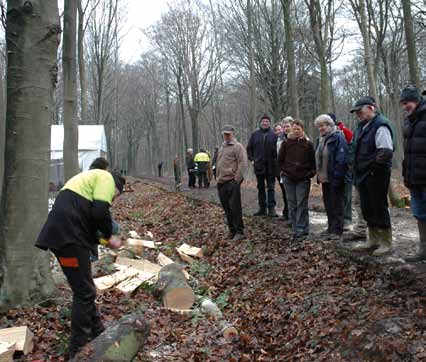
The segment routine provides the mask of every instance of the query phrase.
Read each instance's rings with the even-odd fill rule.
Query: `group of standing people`
[[[309,221],[308,202],[312,179],[321,185],[323,200],[328,222],[327,227],[320,235],[323,240],[344,241],[344,231],[348,231],[348,238],[353,239],[354,235],[365,242],[353,246],[354,250],[371,251],[374,256],[386,255],[392,248],[392,229],[387,196],[389,189],[394,148],[394,131],[390,121],[381,113],[374,98],[366,95],[357,101],[349,111],[356,114],[358,123],[354,133],[343,125],[332,113],[319,115],[313,122],[320,135],[314,144],[305,133],[304,122],[287,117],[272,128],[270,116],[266,115],[261,117],[258,129],[251,135],[246,150],[235,138],[234,126],[224,126],[223,131],[224,142],[217,153],[217,181],[220,201],[225,211],[231,237],[238,240],[243,237],[243,227],[240,189],[247,161],[252,162],[257,183],[259,209],[253,216],[279,217],[276,210],[275,181],[280,184],[284,206],[282,217],[292,231],[292,241],[301,242],[309,235]],[[420,244],[418,253],[406,261],[426,260],[426,102],[415,87],[410,86],[401,91],[400,103],[406,115],[404,122],[404,183],[410,189],[413,213],[418,221]],[[355,204],[359,203],[358,224],[366,224],[366,231],[353,233],[348,227],[352,222],[352,200],[353,186],[355,186]]]

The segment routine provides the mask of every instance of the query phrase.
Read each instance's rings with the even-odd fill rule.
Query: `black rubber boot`
[[[405,258],[405,261],[410,263],[426,261],[426,222],[424,221],[418,221],[419,237],[420,240],[419,249],[416,255],[409,257]]]

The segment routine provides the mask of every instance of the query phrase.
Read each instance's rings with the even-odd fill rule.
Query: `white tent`
[[[79,125],[78,128],[79,137],[78,150],[78,156],[80,169],[83,171],[87,170],[95,158],[100,157],[106,157],[107,153],[107,145],[104,127],[103,125]],[[51,156],[50,181],[57,185],[63,181],[63,148],[64,132],[63,125],[52,125],[51,128],[51,148],[50,146]]]

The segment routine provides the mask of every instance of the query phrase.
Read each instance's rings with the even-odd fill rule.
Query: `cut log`
[[[179,248],[176,248],[176,250],[181,259],[186,262],[190,264],[192,264],[196,261],[194,259],[181,251],[180,250]]]
[[[110,288],[117,284],[138,274],[140,272],[136,269],[131,267],[126,268],[126,269],[118,271],[113,274],[104,276],[103,277],[95,278],[94,281],[95,285],[98,290],[105,290]]]
[[[159,253],[158,257],[157,255],[157,261],[159,265],[163,266],[174,263],[174,261],[162,253]],[[186,279],[188,280],[190,279],[190,275],[189,274],[185,269],[182,269],[183,274],[184,274]]]
[[[238,332],[234,326],[225,320],[222,313],[216,303],[215,303],[209,298],[206,297],[201,299],[200,304],[201,310],[206,314],[213,318],[217,323],[223,335],[227,340],[231,340],[238,336]]]
[[[1,329],[0,332],[0,342],[8,342],[16,345],[15,347],[17,351],[23,352],[24,356],[25,355],[31,352],[33,348],[33,334],[26,325],[20,327],[16,327]]]
[[[100,335],[95,339],[84,347],[70,362],[131,362],[143,347],[150,332],[149,324],[141,315],[129,315],[122,318],[112,326],[108,328]]]
[[[13,355],[16,349],[16,343],[12,342],[6,342],[0,341],[0,362],[13,362]]]
[[[187,283],[185,276],[182,271],[182,268],[176,262],[165,266],[160,270],[157,282],[154,287],[154,294],[157,296],[162,298],[163,304],[166,308],[185,310],[190,309],[193,305],[195,301],[195,296],[193,290]]]
[[[191,246],[185,243],[184,242],[179,248],[180,251],[185,254],[194,257],[201,258],[204,256],[201,248]]]
[[[115,262],[115,263],[119,265],[123,265],[131,267],[140,271],[154,273],[152,274],[156,274],[160,271],[161,267],[160,265],[152,263],[147,260],[141,259],[142,260],[126,258],[118,257]]]

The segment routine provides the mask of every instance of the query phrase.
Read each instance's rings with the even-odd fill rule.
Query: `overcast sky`
[[[142,29],[148,27],[160,19],[162,13],[168,10],[168,6],[167,4],[169,0],[127,0],[127,21],[124,27],[125,36],[121,45],[122,47],[122,57],[125,62],[133,62],[137,60],[144,48],[147,48],[147,42],[142,33]]]

